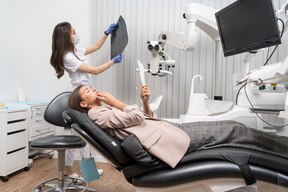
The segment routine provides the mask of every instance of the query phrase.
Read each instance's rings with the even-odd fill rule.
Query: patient
[[[269,134],[255,129],[248,128],[244,125],[240,123],[231,121],[198,122],[178,124],[173,124],[159,119],[153,118],[153,114],[149,106],[149,100],[151,93],[149,88],[146,84],[141,86],[141,97],[143,104],[144,114],[137,105],[128,105],[118,100],[108,92],[99,92],[95,89],[85,86],[79,86],[73,91],[68,101],[68,106],[83,112],[88,112],[88,117],[103,129],[120,140],[124,140],[128,135],[133,133],[140,141],[147,151],[163,161],[173,168],[175,167],[185,154],[187,152],[205,149],[228,146],[246,148],[260,151],[283,157],[288,159],[288,138]]]

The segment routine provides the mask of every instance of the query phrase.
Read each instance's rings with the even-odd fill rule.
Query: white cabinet
[[[45,121],[44,117],[44,113],[46,108],[48,104],[47,102],[35,101],[27,101],[23,102],[13,102],[7,103],[8,106],[25,107],[28,109],[29,117],[28,116],[29,130],[29,142],[37,138],[55,134],[55,126]]]
[[[37,138],[46,136],[50,135],[54,135],[55,131],[55,126],[52,125],[45,121],[44,117],[44,113],[47,106],[47,104],[44,103],[40,104],[30,104],[29,115],[29,141],[33,141],[32,140]]]
[[[29,149],[28,144],[28,109],[24,107],[8,107],[4,109],[0,109],[0,176],[2,177],[2,181],[8,181],[8,175],[23,168],[27,171],[29,170],[28,161],[28,153]]]

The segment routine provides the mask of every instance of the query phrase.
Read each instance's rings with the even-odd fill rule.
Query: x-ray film
[[[128,37],[126,25],[125,21],[122,16],[120,16],[117,23],[118,23],[118,25],[112,33],[111,40],[111,59],[118,55],[118,54],[122,54],[124,50],[128,43]]]

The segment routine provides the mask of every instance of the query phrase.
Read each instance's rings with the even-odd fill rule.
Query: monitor
[[[238,0],[219,11],[215,14],[223,50],[225,56],[228,56],[250,51],[254,51],[258,49],[275,45],[281,44],[281,39],[278,27],[278,23],[275,14],[273,5],[272,0]]]

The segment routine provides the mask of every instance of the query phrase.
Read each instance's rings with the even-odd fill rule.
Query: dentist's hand
[[[105,34],[109,35],[109,34],[113,32],[115,28],[118,24],[116,23],[112,23],[114,24],[111,24],[107,30],[106,29]]]
[[[112,59],[115,64],[117,63],[121,63],[122,59],[122,54],[120,54],[116,56]]]

